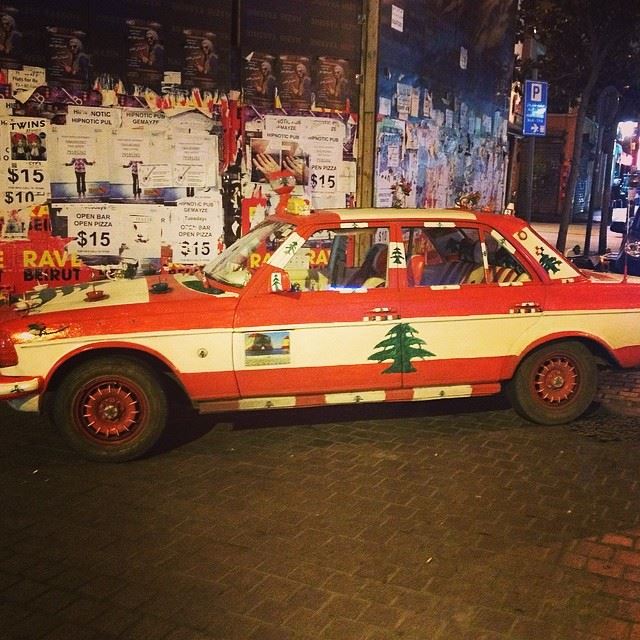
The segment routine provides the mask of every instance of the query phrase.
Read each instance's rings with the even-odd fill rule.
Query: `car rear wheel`
[[[106,356],[95,358],[80,365],[69,372],[56,392],[53,408],[54,421],[70,445],[85,457],[94,460],[120,462],[140,457],[155,444],[165,428],[167,416],[167,400],[157,375],[144,363],[123,356]]]
[[[585,412],[593,401],[597,390],[597,367],[593,356],[587,347],[580,343],[569,341],[561,341],[540,348],[528,355],[520,365],[511,381],[507,384],[507,394],[514,409],[523,417],[537,423],[549,425],[566,423],[576,419]]]

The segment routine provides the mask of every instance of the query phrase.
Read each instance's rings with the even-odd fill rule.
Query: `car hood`
[[[66,312],[84,309],[100,309],[159,301],[177,301],[189,299],[205,294],[221,297],[237,297],[237,293],[228,293],[215,289],[207,289],[197,277],[190,275],[165,276],[161,281],[157,276],[79,284],[71,287],[52,288],[48,287],[38,287],[27,293],[12,306],[16,311],[27,312],[30,317],[56,312]]]

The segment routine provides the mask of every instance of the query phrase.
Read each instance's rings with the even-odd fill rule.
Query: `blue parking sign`
[[[547,101],[548,89],[548,83],[534,80],[525,80],[523,124],[523,134],[527,135],[542,136],[546,135]]]

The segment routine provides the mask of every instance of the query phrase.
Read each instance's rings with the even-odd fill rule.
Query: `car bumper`
[[[42,388],[42,378],[38,377],[0,376],[0,401],[14,400],[14,399],[29,395],[38,394]]]

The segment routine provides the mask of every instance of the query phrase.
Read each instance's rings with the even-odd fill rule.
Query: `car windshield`
[[[242,288],[249,282],[254,272],[262,263],[266,261],[294,229],[293,225],[275,221],[268,221],[261,224],[239,239],[204,267],[204,274],[209,278],[224,284]]]

